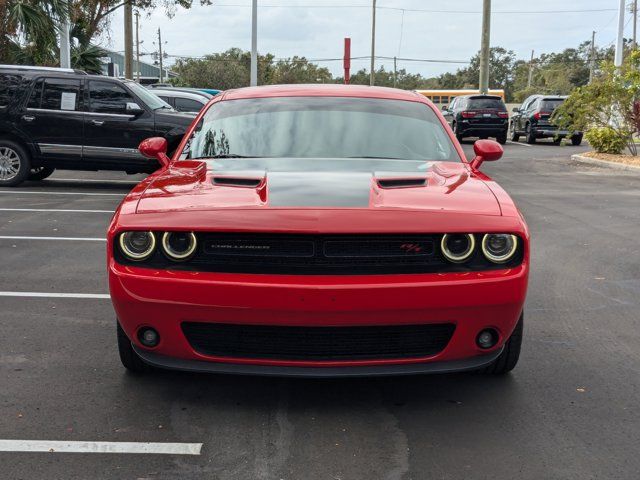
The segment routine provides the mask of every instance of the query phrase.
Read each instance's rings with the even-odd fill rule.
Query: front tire
[[[0,186],[9,187],[13,187],[18,185],[27,179],[30,172],[30,167],[31,161],[28,152],[19,144],[10,140],[0,139]]]
[[[520,136],[517,132],[515,128],[515,126],[512,121],[511,126],[511,133],[510,137],[511,141],[515,142],[519,141]]]
[[[517,364],[520,356],[523,333],[523,314],[521,314],[520,318],[511,336],[505,344],[502,352],[496,360],[488,366],[481,370],[482,373],[488,374],[501,375],[510,372]]]
[[[463,139],[463,137],[458,131],[457,124],[455,123],[452,124],[452,129],[455,135],[458,142],[462,143]]]
[[[40,167],[32,168],[28,177],[28,181],[40,181],[45,179],[49,177],[55,170],[54,168],[43,166]]]
[[[505,132],[500,134],[499,133],[496,137],[496,141],[500,144],[502,145],[506,144],[507,140],[507,133]]]
[[[117,323],[117,340],[120,359],[124,367],[129,371],[136,374],[142,374],[150,371],[151,367],[142,361],[142,360],[133,349],[131,342],[118,322]]]

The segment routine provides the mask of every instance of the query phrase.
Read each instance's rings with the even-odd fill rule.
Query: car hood
[[[502,212],[495,196],[485,182],[471,173],[466,164],[449,162],[433,162],[425,164],[423,170],[411,173],[375,170],[350,171],[346,170],[294,171],[210,169],[204,161],[179,161],[151,180],[145,190],[138,198],[136,213],[157,213],[183,211],[191,212],[236,209],[251,210],[274,209],[324,209],[405,210],[430,211],[500,216]]]

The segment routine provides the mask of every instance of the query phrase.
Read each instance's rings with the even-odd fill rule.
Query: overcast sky
[[[261,53],[269,52],[277,57],[304,56],[310,59],[342,58],[343,37],[352,37],[352,57],[370,55],[371,29],[371,0],[258,0],[258,48]],[[381,56],[438,60],[468,60],[480,47],[482,0],[378,0],[376,54]],[[519,58],[529,58],[532,48],[538,53],[557,51],[576,46],[582,41],[590,39],[592,30],[596,31],[596,42],[599,47],[614,44],[617,24],[617,0],[492,0],[491,45],[513,50]],[[197,6],[189,10],[178,9],[171,19],[161,9],[141,17],[140,39],[144,41],[141,52],[154,52],[157,48],[157,28],[161,27],[165,51],[171,55],[196,56],[223,51],[231,47],[250,48],[251,20],[251,0],[214,0],[214,6],[203,7]],[[460,65],[452,64],[400,61],[398,67],[430,77],[448,71],[455,71]],[[111,35],[100,43],[105,47],[119,51],[123,50],[122,10],[112,15]],[[340,61],[325,61],[320,64],[329,67],[334,74],[342,74]],[[352,61],[352,70],[368,66],[368,59]],[[626,36],[631,37],[632,23],[626,17]],[[392,61],[378,60],[376,65],[392,66]]]

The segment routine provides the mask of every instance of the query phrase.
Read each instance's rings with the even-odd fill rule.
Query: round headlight
[[[163,234],[162,241],[163,252],[172,260],[180,261],[188,258],[195,252],[197,245],[197,238],[193,232],[167,232]]]
[[[475,248],[475,237],[471,234],[445,234],[441,241],[441,250],[446,259],[455,263],[461,263],[469,259],[473,253]]]
[[[508,234],[487,234],[483,236],[482,245],[482,251],[487,259],[494,263],[504,263],[511,259],[516,252],[518,243],[516,235]]]
[[[131,231],[122,233],[119,238],[120,249],[125,256],[131,260],[138,261],[144,260],[152,254],[155,248],[156,242],[155,236],[153,232],[143,231]]]

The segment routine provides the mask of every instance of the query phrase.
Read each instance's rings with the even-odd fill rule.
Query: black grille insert
[[[244,358],[317,361],[383,359],[397,358],[402,359],[432,356],[442,351],[450,341],[456,326],[450,323],[417,325],[371,326],[319,327],[249,325],[185,322],[181,326],[188,341],[195,350],[203,355],[233,358]]]

